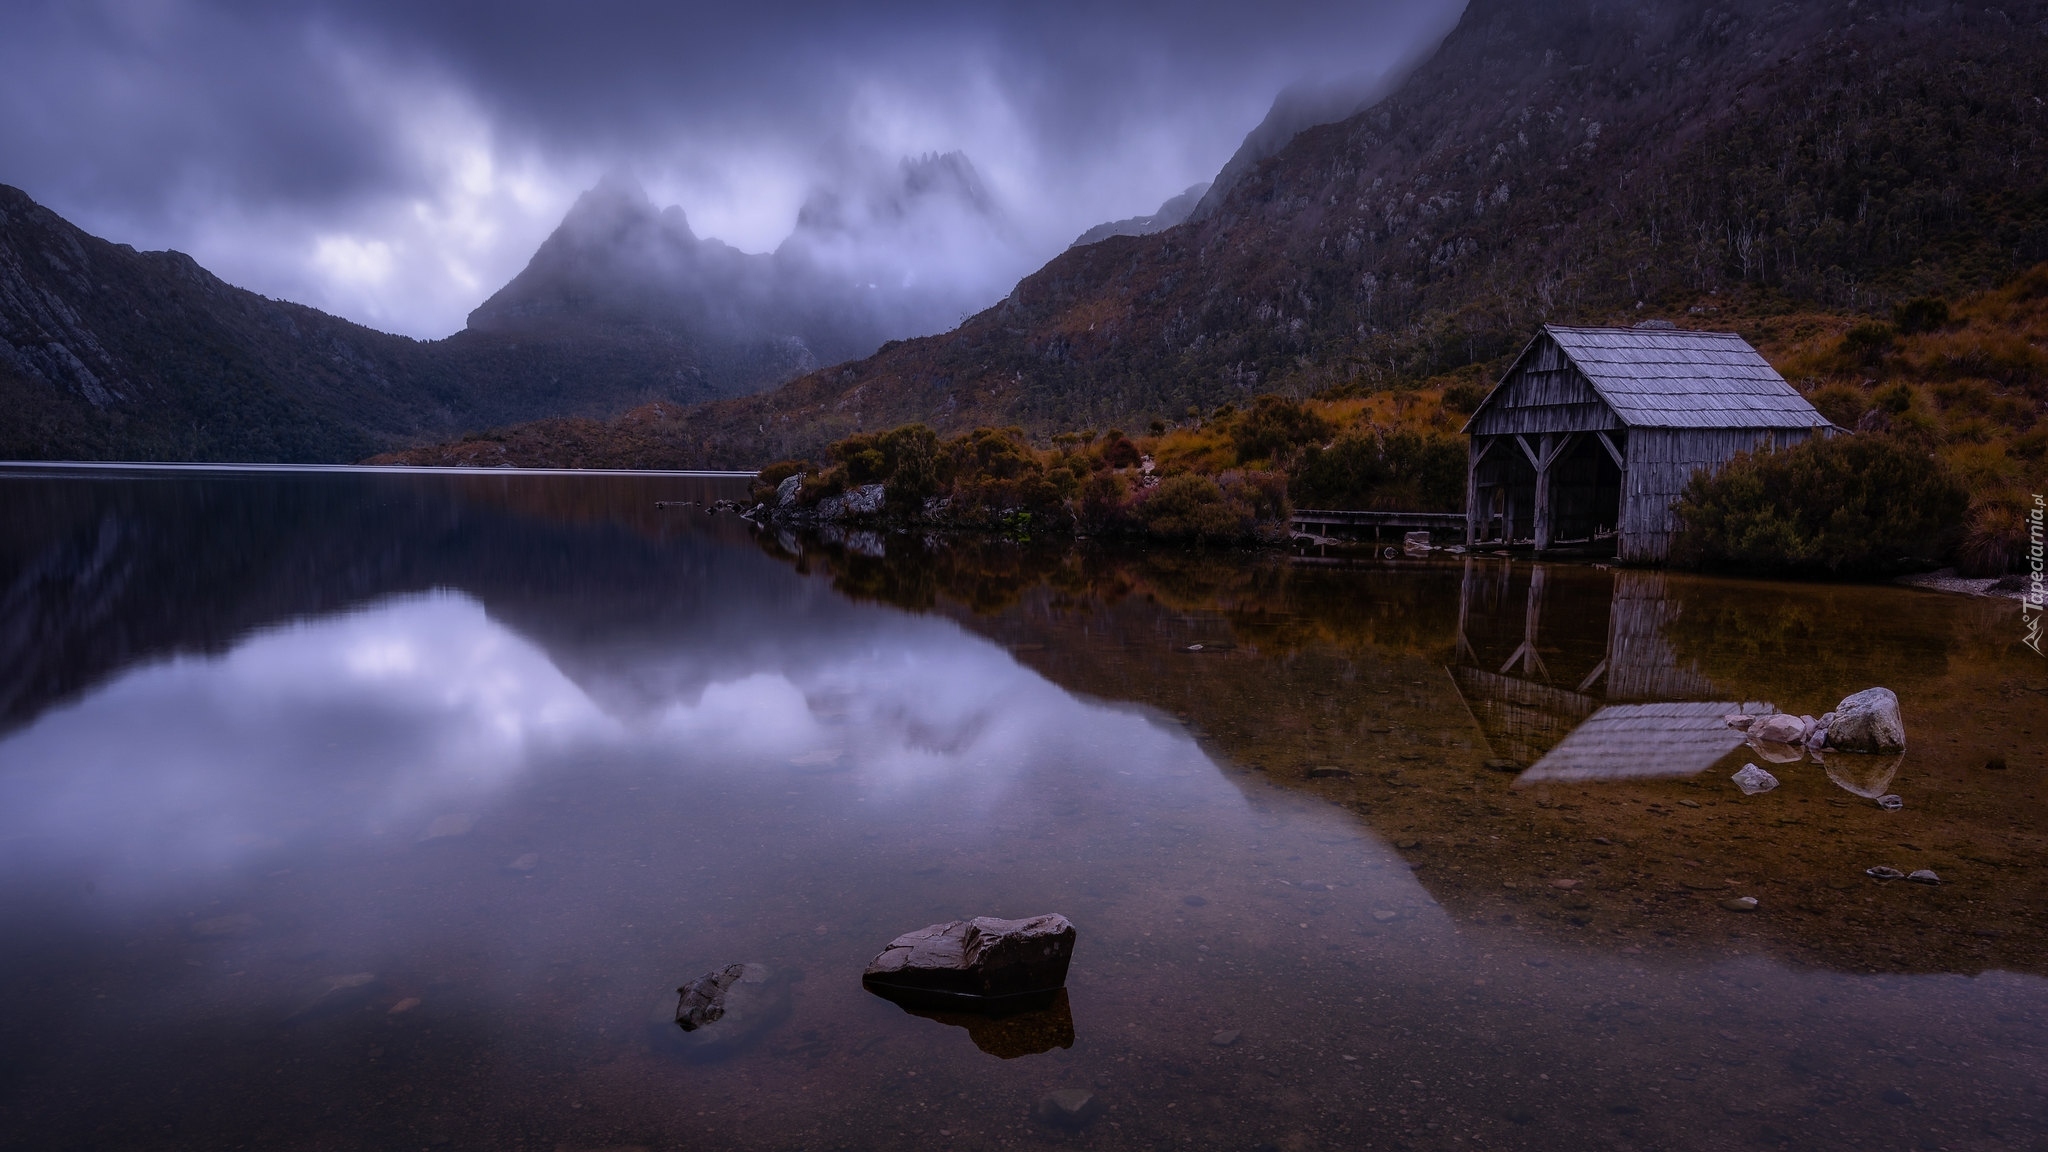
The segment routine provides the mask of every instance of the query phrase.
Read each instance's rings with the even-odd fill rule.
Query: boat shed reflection
[[[1457,645],[1449,673],[1495,758],[1525,768],[1516,783],[1692,775],[1705,770],[1743,744],[1743,734],[1726,725],[1725,714],[1775,712],[1768,704],[1714,699],[1723,694],[1695,665],[1680,661],[1665,632],[1682,608],[1661,572],[1567,568],[1467,558],[1461,586]]]

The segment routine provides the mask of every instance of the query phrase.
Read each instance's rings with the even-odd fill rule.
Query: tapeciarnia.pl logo
[[[2044,515],[2048,515],[2048,503],[2042,494],[2035,493],[2029,515],[2029,545],[2028,558],[2030,573],[2028,588],[2022,599],[2022,620],[2026,631],[2022,642],[2039,655],[2048,655],[2043,649],[2043,612],[2048,609],[2048,582],[2044,582]]]

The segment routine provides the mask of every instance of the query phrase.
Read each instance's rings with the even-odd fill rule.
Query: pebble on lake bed
[[[1097,1118],[1102,1111],[1101,1101],[1092,1093],[1084,1089],[1062,1089],[1051,1092],[1039,1100],[1033,1111],[1034,1117],[1044,1123],[1060,1128],[1077,1129],[1085,1127]]]
[[[1938,885],[1943,882],[1936,872],[1930,869],[1920,869],[1909,873],[1905,878],[1912,882],[1931,885]]]
[[[1903,808],[1903,801],[1901,797],[1895,794],[1888,794],[1876,798],[1875,803],[1881,808],[1888,811],[1897,811]]]
[[[1902,878],[1905,874],[1895,868],[1880,865],[1867,868],[1864,873],[1871,877],[1882,880],[1892,880]]]
[[[1720,902],[1722,907],[1727,910],[1737,912],[1755,912],[1759,906],[1759,901],[1754,897],[1743,896],[1726,899]]]
[[[1218,1047],[1228,1047],[1233,1045],[1240,1039],[1240,1033],[1236,1030],[1222,1030],[1215,1033],[1211,1039],[1211,1044]]]

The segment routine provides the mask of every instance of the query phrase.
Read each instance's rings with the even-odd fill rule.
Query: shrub
[[[1874,368],[1896,346],[1896,336],[1891,326],[1876,322],[1865,322],[1850,328],[1843,338],[1840,347],[1840,354],[1845,361]]]
[[[1135,443],[1127,439],[1120,430],[1112,429],[1105,436],[1098,457],[1103,467],[1114,469],[1138,467],[1142,461],[1142,455]]]
[[[1675,509],[1682,526],[1673,548],[1673,562],[1687,566],[1791,574],[1867,576],[1896,570],[1915,559],[1945,556],[1953,546],[1968,496],[1937,461],[1883,436],[1848,436],[1808,441],[1784,451],[1740,454],[1717,474],[1696,473]]]
[[[1824,418],[1845,429],[1853,428],[1869,406],[1869,401],[1861,390],[1851,385],[1837,382],[1828,384],[1810,393],[1808,399]]]
[[[1445,387],[1442,396],[1442,405],[1446,410],[1468,415],[1474,412],[1490,391],[1490,386],[1476,380],[1456,383]]]
[[[798,460],[784,460],[769,465],[760,471],[750,492],[756,502],[771,502],[782,481],[793,475],[800,475],[811,466],[806,462]]]
[[[1298,445],[1323,442],[1334,434],[1334,429],[1323,416],[1300,402],[1273,395],[1257,397],[1252,408],[1235,423],[1233,437],[1240,462],[1268,460],[1281,464]]]
[[[1183,474],[1166,479],[1148,493],[1136,508],[1137,519],[1148,533],[1161,538],[1197,542],[1226,542],[1252,537],[1256,525],[1250,509],[1240,502],[1229,499],[1214,480],[1194,474]]]
[[[2029,523],[2024,513],[2015,503],[2005,500],[1991,500],[1973,508],[1956,557],[1959,574],[1974,577],[2002,576],[2018,569],[2030,542]]]
[[[1385,434],[1357,432],[1345,434],[1326,449],[1312,446],[1305,450],[1296,466],[1290,470],[1290,494],[1296,506],[1343,509],[1384,509],[1414,511],[1457,511],[1463,504],[1467,448],[1463,438],[1401,430]]]
[[[1899,333],[1909,335],[1937,331],[1950,324],[1950,310],[1946,301],[1939,298],[1923,297],[1910,300],[1895,306],[1893,313],[1893,325]]]

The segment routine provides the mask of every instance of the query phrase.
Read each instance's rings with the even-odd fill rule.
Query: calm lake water
[[[0,489],[0,1146],[43,1149],[1630,1148],[2048,1148],[2048,814],[2043,814],[2048,665],[2020,646],[2019,606],[1894,588],[1785,585],[1489,559],[1353,563],[872,536],[802,539],[656,500],[712,500],[732,482],[685,478],[11,472]],[[1079,928],[1067,998],[1053,1008],[999,1021],[918,1017],[861,990],[862,966],[896,934],[955,917],[1055,912]],[[1903,760],[1768,761],[1712,718],[1747,704],[1820,714],[1846,693],[1881,683],[1901,694],[1911,746]],[[669,1024],[678,984],[737,961],[766,967],[768,1009],[707,1046]],[[1076,1132],[1034,1119],[1037,1102],[1062,1088],[1092,1092],[1101,1115]],[[1783,783],[1747,797],[1728,778],[1753,760]],[[1936,870],[1941,886],[1870,879],[1870,866]]]

